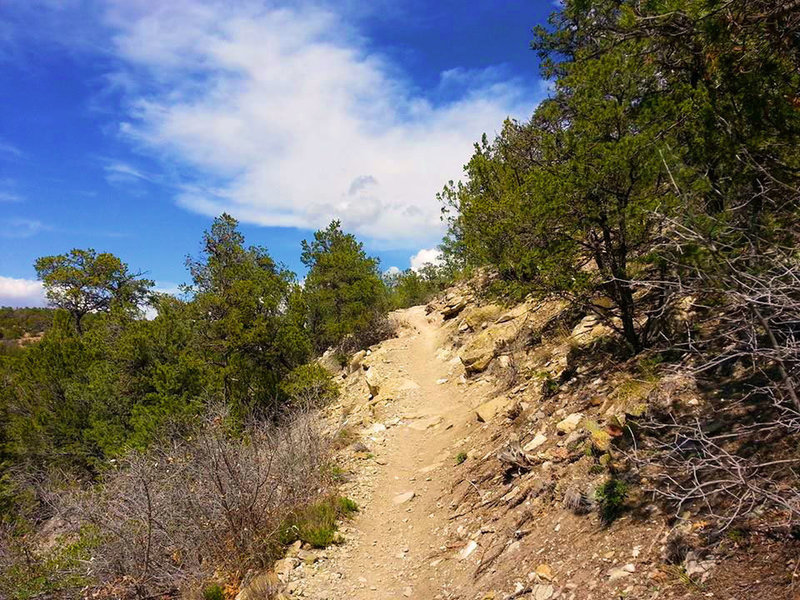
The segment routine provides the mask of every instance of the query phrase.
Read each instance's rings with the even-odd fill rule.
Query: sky
[[[216,215],[227,211],[239,220],[248,243],[267,247],[273,257],[303,276],[299,243],[336,217],[363,241],[368,253],[381,259],[381,269],[417,267],[434,259],[444,228],[436,195],[448,180],[458,180],[479,136],[498,132],[505,118],[527,119],[548,89],[540,79],[536,54],[529,47],[532,26],[544,22],[554,6],[551,0],[504,1],[450,0],[355,0],[292,2],[244,0],[2,0],[0,10],[0,305],[42,305],[42,292],[32,265],[38,256],[61,253],[76,247],[112,252],[168,292],[187,280],[184,259],[199,252],[201,236]]]

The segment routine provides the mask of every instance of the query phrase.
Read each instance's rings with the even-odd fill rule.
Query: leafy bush
[[[347,517],[358,510],[356,502],[344,497],[329,497],[297,511],[286,520],[281,528],[280,539],[283,544],[290,544],[297,540],[307,543],[316,548],[324,548],[338,541],[337,531],[338,527],[337,521],[343,517]]]
[[[204,588],[203,593],[203,600],[225,600],[225,596],[223,588],[217,583],[214,583]]]
[[[600,487],[595,491],[595,496],[601,520],[605,524],[610,524],[623,512],[626,499],[628,495],[628,486],[623,482],[614,478],[610,478]]]
[[[369,347],[396,336],[397,332],[397,328],[395,322],[385,314],[380,312],[375,312],[362,328],[360,327],[344,338],[340,343],[338,347],[339,352],[345,355],[350,355],[356,352]]]
[[[339,394],[339,387],[334,380],[332,375],[323,367],[317,363],[309,363],[292,370],[281,385],[283,391],[287,394],[293,407],[298,408],[314,408],[322,406],[336,399]]]

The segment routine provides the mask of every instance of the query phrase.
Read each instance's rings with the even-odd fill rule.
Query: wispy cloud
[[[41,282],[29,279],[0,276],[0,306],[24,307],[27,306],[44,306],[46,302]]]
[[[458,178],[475,142],[483,132],[495,132],[506,116],[526,117],[540,91],[510,79],[497,67],[475,70],[453,69],[442,74],[439,88],[426,95],[414,88],[404,73],[385,57],[367,49],[359,32],[332,9],[305,5],[277,8],[249,0],[236,2],[175,0],[167,3],[112,0],[105,21],[114,31],[114,51],[124,68],[113,80],[127,82],[121,88],[130,106],[129,119],[120,125],[120,132],[141,150],[194,175],[178,191],[176,202],[190,210],[211,216],[227,210],[244,221],[265,225],[317,228],[332,218],[341,218],[347,228],[376,240],[427,244],[439,237],[442,227],[435,195],[447,179]],[[106,171],[111,181],[147,180],[147,174],[127,165],[113,164]]]
[[[22,197],[14,193],[9,192],[0,190],[0,203],[18,203],[23,201]]]
[[[156,181],[156,177],[145,172],[127,163],[121,162],[113,162],[104,166],[106,180],[110,183],[115,184],[122,184],[134,182],[139,182],[143,181],[152,183]]]
[[[16,239],[31,237],[50,228],[38,220],[23,218],[9,218],[0,220],[0,237]]]
[[[12,144],[6,142],[0,139],[0,155],[12,156],[19,158],[25,156],[22,150]]]

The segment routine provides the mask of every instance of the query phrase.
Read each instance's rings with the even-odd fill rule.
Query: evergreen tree
[[[304,284],[304,295],[308,310],[308,326],[317,351],[322,351],[341,342],[346,336],[365,331],[386,308],[386,291],[378,271],[379,260],[366,255],[361,243],[352,235],[343,232],[339,221],[334,221],[326,228],[315,232],[313,241],[303,241],[301,260],[309,270]]]

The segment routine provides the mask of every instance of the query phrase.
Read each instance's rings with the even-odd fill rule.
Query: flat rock
[[[464,560],[468,558],[478,547],[477,541],[470,540],[467,544],[459,553],[459,559]]]
[[[498,414],[508,409],[513,402],[508,398],[500,396],[502,397],[495,398],[479,406],[475,411],[478,421],[483,422],[489,422]]]
[[[554,587],[548,584],[541,584],[533,586],[531,596],[532,600],[550,600],[554,596],[555,592]]]
[[[411,501],[415,496],[415,491],[409,491],[396,495],[393,500],[393,503],[397,505],[405,503]]]
[[[545,435],[541,434],[537,434],[534,438],[523,447],[523,450],[527,452],[531,452],[535,450],[544,444],[548,439]]]
[[[584,417],[583,413],[572,413],[556,425],[556,428],[559,432],[567,434],[571,433],[577,429]]]

